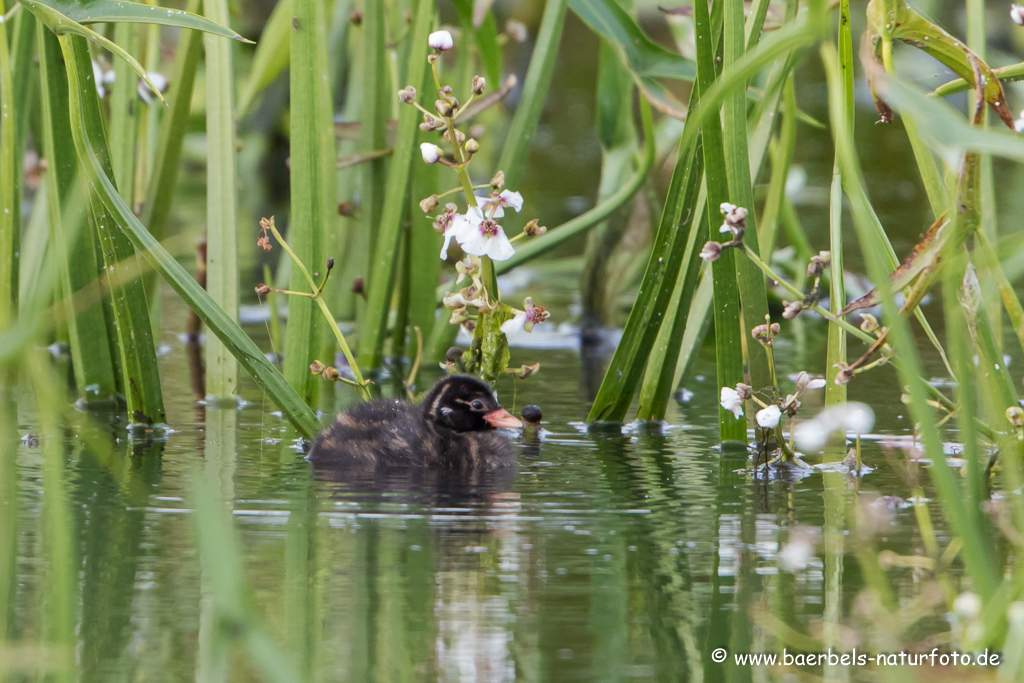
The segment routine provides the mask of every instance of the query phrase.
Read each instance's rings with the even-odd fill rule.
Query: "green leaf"
[[[139,3],[114,0],[20,0],[31,9],[44,7],[51,11],[43,21],[55,32],[62,32],[50,24],[58,18],[54,14],[59,14],[67,20],[81,24],[104,23],[119,23],[123,22],[157,24],[201,31],[245,42],[251,42],[225,26],[188,11],[151,6]]]
[[[18,257],[20,226],[20,212],[21,164],[18,155],[16,111],[14,96],[14,80],[6,25],[0,23],[0,108],[3,124],[0,128],[0,206],[3,210],[0,214],[0,329],[5,329],[11,325],[16,314],[18,286]]]
[[[336,155],[332,127],[329,85],[326,76],[327,63],[324,0],[295,0],[291,42],[291,115],[290,119],[291,169],[290,175],[291,201],[288,238],[293,250],[309,271],[322,274],[326,272],[325,234],[337,221],[335,177]],[[315,398],[318,387],[317,377],[310,373],[309,366],[320,353],[322,326],[317,304],[311,299],[291,297],[289,301],[289,316],[285,334],[284,377],[309,403]],[[309,287],[301,268],[292,268],[289,289],[308,292]]]
[[[253,341],[217,306],[206,292],[163,246],[153,238],[118,194],[97,155],[96,146],[98,119],[86,116],[82,109],[81,92],[91,86],[91,65],[75,63],[85,57],[77,57],[69,41],[73,39],[66,35],[59,37],[71,69],[70,105],[74,140],[83,169],[103,203],[140,252],[157,269],[187,304],[228,348],[233,350],[239,362],[283,412],[285,416],[306,439],[315,436],[321,426],[314,413],[288,384]]]
[[[679,54],[671,52],[651,40],[629,13],[614,0],[571,0],[570,6],[576,14],[596,32],[616,47],[632,71],[641,78],[655,78],[664,77],[692,82],[696,76],[696,66],[694,62]]]
[[[401,237],[401,228],[409,202],[408,191],[410,183],[411,167],[416,151],[416,142],[421,114],[413,106],[404,106],[400,111],[394,155],[390,163],[376,247],[369,270],[369,288],[359,347],[359,364],[368,368],[378,367],[381,363],[391,301],[396,279],[396,267]],[[407,80],[418,88],[423,88],[427,71],[427,40],[433,21],[433,3],[429,0],[417,0],[413,28],[410,33],[411,47],[407,69]],[[410,255],[416,259],[435,258],[429,252]],[[416,229],[429,230],[426,225],[416,224]]]
[[[237,322],[239,301],[238,238],[238,188],[237,151],[233,97],[231,44],[212,35],[203,36],[206,58],[207,206],[207,289],[215,302],[228,316]],[[213,400],[236,401],[238,366],[232,354],[219,340],[209,339],[206,350],[206,392]],[[229,21],[228,0],[204,0],[204,12],[221,23]]]
[[[85,208],[87,201],[85,183],[77,178],[77,165],[69,115],[67,78],[63,68],[58,38],[41,24],[37,24],[40,63],[42,151],[50,166],[45,176],[51,238],[61,282],[60,304],[64,310],[77,393],[89,405],[114,403],[116,391],[114,367],[103,308],[95,303],[76,306],[72,297],[85,287],[96,282],[99,269],[95,230],[81,229],[86,225]]]
[[[633,306],[622,337],[611,360],[588,416],[588,421],[623,422],[641,379],[673,293],[677,279],[684,268],[684,259],[687,255],[687,245],[693,242],[702,222],[694,210],[701,184],[703,169],[700,142],[694,145],[680,148],[659,226],[636,301]],[[650,106],[641,99],[644,116],[651,117]]]

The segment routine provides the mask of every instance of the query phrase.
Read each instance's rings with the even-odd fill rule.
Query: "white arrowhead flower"
[[[450,49],[454,46],[454,42],[451,33],[445,30],[439,30],[428,35],[428,45],[433,49],[439,51],[445,51]]]
[[[491,217],[486,219],[480,207],[469,207],[467,213],[455,216],[453,222],[454,235],[466,253],[478,256],[487,256],[496,261],[508,260],[514,253],[514,249],[500,226]]]
[[[735,389],[728,387],[722,387],[720,395],[720,403],[725,410],[732,412],[737,419],[741,418],[743,414],[743,401],[741,396]]]

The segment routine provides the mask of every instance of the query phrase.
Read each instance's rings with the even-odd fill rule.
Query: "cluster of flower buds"
[[[771,346],[773,342],[773,337],[781,333],[781,326],[777,323],[765,323],[754,327],[751,331],[752,337],[764,346]]]
[[[326,365],[318,360],[314,360],[310,367],[310,371],[312,375],[318,375],[329,381],[341,381],[341,376],[336,367]]]
[[[719,233],[730,234],[732,239],[727,242],[720,242],[713,240],[706,242],[699,255],[704,261],[713,262],[719,259],[723,250],[731,247],[743,249],[743,239],[746,228],[747,209],[726,202],[720,205],[720,210],[725,217]]]
[[[811,257],[807,270],[807,276],[809,279],[814,278],[820,278],[825,269],[829,266],[831,258],[829,251],[821,251],[816,255]]]

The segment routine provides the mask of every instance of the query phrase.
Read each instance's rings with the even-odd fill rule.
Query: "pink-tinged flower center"
[[[497,235],[499,230],[499,225],[494,221],[489,219],[481,222],[480,227],[481,234],[487,237],[493,237]]]

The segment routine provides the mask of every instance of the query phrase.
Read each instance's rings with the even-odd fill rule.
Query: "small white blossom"
[[[518,192],[513,192],[506,189],[496,195],[476,194],[478,205],[484,212],[486,216],[497,219],[504,216],[503,206],[512,208],[517,212],[521,211],[523,204],[523,196]]]
[[[450,49],[455,45],[451,34],[445,30],[439,30],[428,35],[428,45],[433,49],[439,51],[445,51]]]
[[[781,416],[781,409],[776,405],[770,405],[756,413],[755,419],[759,427],[763,429],[773,429],[778,426]]]
[[[732,412],[736,419],[742,418],[743,413],[743,401],[741,396],[735,389],[728,387],[721,387],[720,402],[722,407],[726,410]]]
[[[531,332],[535,325],[545,321],[550,316],[544,307],[538,306],[534,306],[532,302],[532,297],[527,297],[524,301],[524,311],[517,311],[513,318],[502,324],[500,328],[503,333],[509,338],[521,331]]]
[[[1019,26],[1024,26],[1024,7],[1014,2],[1011,6],[1010,15],[1012,20]]]
[[[96,60],[92,60],[92,64],[94,80],[98,96],[101,99],[105,98],[106,90],[103,84],[105,79],[105,75],[101,66]]]
[[[421,154],[424,162],[428,164],[435,164],[439,161],[443,154],[443,150],[439,146],[427,142],[425,142],[420,145]]]
[[[466,253],[478,256],[487,256],[496,261],[508,260],[514,253],[514,249],[501,227],[493,219],[485,218],[480,207],[470,207],[465,215],[456,215],[453,222],[456,238]]]

